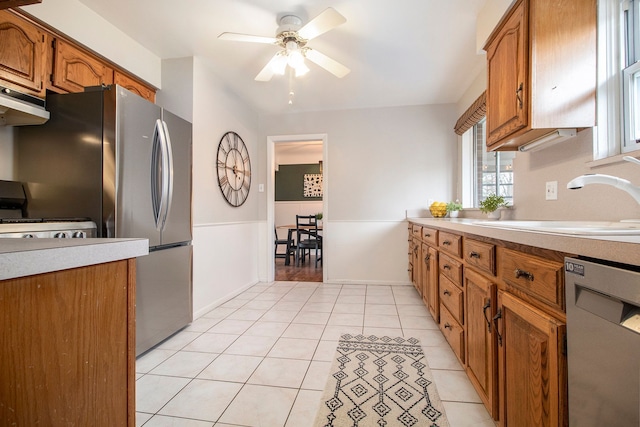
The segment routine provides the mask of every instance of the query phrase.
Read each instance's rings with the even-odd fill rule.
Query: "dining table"
[[[287,235],[287,242],[288,240],[286,251],[287,255],[291,249],[291,242],[294,242],[293,233],[297,231],[298,228],[303,229],[308,229],[317,228],[318,232],[323,230],[322,224],[317,224],[317,226],[309,225],[300,225],[299,227],[294,224],[288,224],[276,226],[276,229],[284,229],[288,230]],[[285,261],[285,265],[290,265],[289,258],[290,257],[286,257]]]

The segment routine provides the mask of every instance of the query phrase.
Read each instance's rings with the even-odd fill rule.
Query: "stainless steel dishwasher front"
[[[565,258],[567,329],[568,390],[569,426],[640,426],[640,267],[615,264],[589,259]]]

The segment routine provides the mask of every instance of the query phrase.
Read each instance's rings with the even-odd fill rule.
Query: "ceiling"
[[[429,104],[456,103],[485,65],[485,56],[476,53],[476,16],[487,0],[192,0],[181,2],[169,0],[79,0],[162,59],[197,56],[210,63],[213,71],[230,89],[260,113],[274,113]],[[307,61],[311,70],[305,77],[293,79],[294,103],[288,106],[289,77],[276,75],[270,82],[255,82],[254,78],[277,51],[276,46],[217,40],[222,31],[274,37],[278,24],[278,18],[286,14],[296,14],[305,23],[329,7],[333,7],[347,19],[346,23],[310,41],[308,45],[352,69],[346,77],[339,79],[316,65]]]

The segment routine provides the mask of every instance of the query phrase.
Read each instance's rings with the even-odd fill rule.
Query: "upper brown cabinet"
[[[40,3],[43,1],[41,0],[0,0],[0,9],[4,9],[17,7],[32,4]]]
[[[127,75],[115,70],[113,77],[113,83],[119,85],[144,98],[152,102],[155,102],[155,91],[151,88],[130,77]]]
[[[114,64],[58,33],[53,29],[38,21],[13,10],[0,10],[0,85],[16,90],[33,94],[43,98],[47,90],[58,92],[83,92],[85,87],[116,83],[152,102],[155,102],[155,89],[124,71]]]
[[[0,77],[2,85],[17,90],[44,97],[43,78],[45,71],[45,34],[41,30],[25,21],[6,11],[0,11]]]
[[[514,150],[523,145],[558,129],[591,127],[595,125],[596,49],[596,0],[517,0],[507,12],[489,38],[486,45],[488,74],[487,89],[487,146],[489,150]]]
[[[75,47],[61,40],[54,40],[53,74],[51,80],[51,85],[69,92],[83,92],[85,87],[113,84],[113,69],[109,67],[103,62]]]

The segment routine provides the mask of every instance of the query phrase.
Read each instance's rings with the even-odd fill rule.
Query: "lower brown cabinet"
[[[135,426],[135,259],[131,259],[8,280],[0,281],[0,402],[0,426]]]
[[[466,299],[467,356],[466,372],[479,394],[489,413],[496,419],[498,411],[497,374],[496,339],[491,322],[494,316],[497,303],[496,292],[497,287],[494,281],[484,277],[471,269],[465,267],[464,276]]]
[[[529,304],[503,291],[498,291],[498,309],[496,321],[496,332],[498,343],[499,426],[535,427],[542,426],[567,426],[566,405],[566,359],[562,353],[566,331],[566,325]]]

